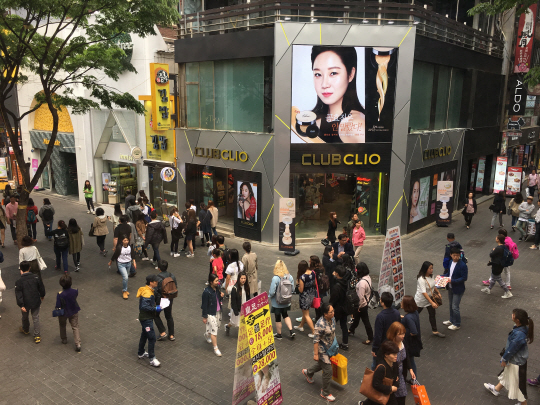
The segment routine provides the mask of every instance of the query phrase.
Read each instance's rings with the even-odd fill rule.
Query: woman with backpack
[[[94,190],[92,186],[91,185],[89,180],[86,180],[84,184],[83,191],[88,210],[87,213],[90,214],[94,214],[94,210],[93,197]]]
[[[42,279],[40,265],[39,267],[38,258],[41,257],[39,252],[36,246],[33,246],[33,241],[31,237],[26,234],[22,239],[22,247],[19,251],[19,263],[26,261],[30,263],[30,272],[38,276],[40,280]]]
[[[200,207],[199,215],[200,229],[204,235],[201,239],[201,246],[205,247],[205,238],[208,243],[210,240],[212,229],[211,227],[212,215],[205,204],[201,202]]]
[[[368,313],[368,306],[372,291],[372,282],[369,273],[369,269],[366,263],[361,262],[356,266],[357,276],[359,280],[356,286],[356,291],[360,301],[358,312],[354,314],[353,322],[348,331],[348,334],[354,336],[355,334],[355,330],[358,326],[361,319],[363,321],[367,336],[367,340],[360,342],[365,345],[370,345],[373,340],[373,329],[371,325]]]
[[[69,242],[69,236],[67,226],[63,220],[59,220],[58,223],[57,229],[50,231],[46,231],[46,236],[52,236],[54,240],[54,250],[56,257],[56,264],[55,269],[60,271],[61,267],[61,259],[63,263],[64,274],[68,272],[68,265],[67,258],[68,260]]]
[[[105,242],[106,236],[109,232],[107,225],[107,221],[111,221],[109,217],[105,215],[103,208],[101,207],[95,210],[96,216],[94,219],[93,225],[94,235],[96,238],[97,244],[100,250],[100,254],[104,256],[109,252],[105,249]]]
[[[38,221],[38,210],[34,203],[33,199],[29,197],[26,210],[26,221],[28,232],[28,236],[32,237],[33,241],[36,242],[37,240],[37,232],[36,225]]]
[[[524,201],[523,199],[523,195],[519,192],[515,197],[511,199],[510,204],[509,202],[508,212],[512,217],[512,231],[516,232],[516,225],[520,214],[519,207]]]
[[[527,384],[526,380],[527,366],[527,361],[529,356],[528,345],[534,342],[534,323],[525,310],[521,309],[514,309],[512,312],[512,320],[515,324],[511,332],[509,333],[505,347],[501,352],[501,359],[500,361],[503,372],[499,376],[499,383],[495,386],[492,384],[484,383],[484,387],[494,395],[499,396],[503,386],[508,390],[508,398],[514,400],[518,400],[521,405],[527,405]]]
[[[44,198],[42,206],[39,211],[39,216],[42,220],[44,228],[45,234],[49,229],[49,232],[52,228],[54,220],[55,211],[49,199],[50,198]],[[48,237],[49,242],[53,237]]]
[[[277,260],[273,272],[273,276],[269,290],[268,295],[271,300],[271,313],[274,313],[276,328],[276,333],[274,333],[274,338],[278,340],[282,340],[282,317],[289,330],[291,340],[295,337],[295,333],[293,330],[292,323],[288,314],[291,307],[291,303],[292,291],[294,283],[293,277],[289,273],[285,263],[281,260]],[[304,262],[306,266],[307,269],[307,262]]]
[[[75,272],[78,272],[80,269],[80,253],[84,244],[84,240],[82,231],[77,222],[74,218],[71,218],[68,223],[69,245],[69,254],[72,255],[75,267]]]
[[[309,314],[309,311],[315,298],[317,293],[316,282],[316,275],[309,268],[308,263],[303,259],[298,265],[297,279],[298,283],[298,290],[300,293],[299,302],[300,308],[302,311],[302,319],[299,326],[294,326],[294,329],[304,332],[304,324],[307,324],[311,331],[308,337],[313,338],[314,336],[314,326],[311,318]]]
[[[158,262],[158,267],[160,272],[157,276],[159,280],[157,288],[155,291],[156,303],[160,302],[162,297],[169,299],[169,306],[162,311],[167,322],[167,330],[160,316],[161,312],[157,313],[154,319],[160,335],[157,340],[163,341],[168,337],[170,341],[175,341],[174,330],[174,320],[172,314],[172,309],[174,300],[178,295],[177,281],[175,275],[168,271],[168,263],[165,259]]]
[[[508,288],[506,284],[502,279],[501,274],[506,265],[505,260],[505,255],[510,255],[512,254],[506,246],[505,243],[505,236],[499,233],[496,238],[497,245],[490,253],[490,262],[487,264],[492,266],[492,271],[488,286],[481,289],[481,291],[487,294],[491,294],[491,290],[495,284],[497,281],[505,293],[501,298],[511,298],[513,295]]]
[[[123,214],[120,203],[116,203],[114,206],[114,210],[112,218],[113,228],[114,231],[120,222],[120,218]]]
[[[433,335],[442,338],[446,336],[438,331],[436,319],[436,309],[438,308],[438,304],[433,300],[433,292],[436,287],[435,284],[435,280],[433,276],[433,264],[428,261],[424,261],[417,276],[417,289],[414,298],[418,308],[417,311],[419,315],[424,308],[427,309],[429,316],[429,320],[432,330]]]
[[[506,214],[505,195],[505,191],[501,191],[495,195],[493,202],[490,208],[493,214],[491,222],[491,229],[493,229],[498,216],[499,222],[499,227],[502,228],[503,226],[503,215]]]
[[[179,257],[181,255],[178,251],[178,243],[182,236],[182,220],[179,213],[177,207],[172,207],[170,214],[169,219],[171,230],[171,242],[170,247],[171,253],[170,251],[171,256],[175,257]]]
[[[240,315],[241,307],[246,301],[250,299],[250,290],[249,283],[247,283],[247,277],[246,273],[242,271],[243,272],[238,273],[238,279],[237,283],[233,286],[230,295],[230,322],[225,325],[225,329],[226,335],[229,335],[231,327],[240,327]]]
[[[124,300],[127,300],[129,295],[128,288],[128,272],[130,277],[134,277],[136,273],[136,261],[135,261],[133,245],[130,245],[130,239],[127,235],[123,235],[118,239],[122,242],[117,244],[111,260],[108,262],[109,268],[114,260],[117,262],[118,270],[122,276],[123,281],[122,292],[122,296]]]

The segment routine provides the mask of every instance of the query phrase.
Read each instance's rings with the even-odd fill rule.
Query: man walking
[[[11,194],[10,199],[10,203],[6,205],[5,210],[7,219],[9,223],[12,237],[14,244],[17,244],[16,225],[16,219],[18,207],[18,203],[15,196]]]
[[[150,359],[150,366],[159,367],[160,363],[155,356],[154,348],[155,346],[156,338],[153,326],[155,316],[161,311],[161,307],[158,304],[156,307],[154,292],[158,285],[158,277],[155,275],[148,275],[146,278],[146,285],[138,289],[137,296],[139,299],[139,320],[141,324],[142,330],[139,343],[138,354],[139,359],[148,358]],[[145,345],[148,340],[148,351],[145,351]]]
[[[167,324],[168,335],[166,329],[160,317],[160,313],[157,313],[154,320],[160,334],[158,340],[164,340],[168,336],[170,341],[175,341],[174,332],[174,321],[172,315],[173,300],[178,296],[177,281],[174,275],[168,271],[168,263],[165,259],[158,262],[158,267],[161,272],[157,275],[158,279],[158,284],[156,298],[156,303],[161,303],[161,298],[167,298],[170,302],[169,306],[163,309],[164,314]]]
[[[145,250],[149,244],[152,246],[153,254],[153,264],[156,270],[158,269],[157,264],[161,259],[159,251],[159,245],[163,240],[166,245],[168,242],[167,237],[167,233],[165,227],[161,221],[157,220],[157,212],[153,211],[150,216],[152,220],[147,227],[145,239],[144,244]]]
[[[442,322],[451,330],[459,330],[461,325],[460,308],[460,302],[465,291],[465,281],[467,281],[468,275],[468,267],[461,259],[461,251],[456,247],[452,247],[450,253],[452,261],[448,270],[446,270],[442,277],[448,277],[452,280],[447,284],[448,296],[449,300],[450,320]]]
[[[34,328],[34,342],[37,344],[41,342],[40,333],[40,323],[39,316],[40,306],[45,296],[45,289],[42,280],[37,276],[30,272],[30,263],[24,260],[20,265],[21,278],[15,282],[15,292],[17,305],[21,308],[22,316],[22,325],[19,330],[25,335],[29,334],[29,326],[30,328],[29,317],[31,312]]]
[[[528,222],[534,209],[533,200],[533,196],[528,195],[527,200],[520,204],[519,208],[519,216],[517,226],[517,230],[520,232],[521,236],[519,239],[519,241],[527,240],[527,234]]]
[[[377,353],[382,343],[386,338],[386,334],[390,326],[394,322],[401,322],[400,312],[392,307],[393,301],[393,295],[389,292],[383,292],[380,299],[383,309],[376,317],[374,328],[374,335],[371,353],[373,357],[372,364],[372,370],[376,368]]]

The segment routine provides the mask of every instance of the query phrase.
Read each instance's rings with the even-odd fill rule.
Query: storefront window
[[[434,65],[415,61],[414,64],[411,97],[411,103],[409,121],[409,126],[414,130],[429,129],[430,121],[431,106],[434,71]]]
[[[104,161],[104,172],[111,174],[111,180],[108,195],[108,204],[122,203],[122,209],[127,195],[127,190],[131,190],[131,192],[134,196],[138,192],[137,179],[137,166],[126,163],[111,161]]]

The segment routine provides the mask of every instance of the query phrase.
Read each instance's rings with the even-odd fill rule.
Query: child
[[[219,280],[220,285],[223,285],[223,260],[221,256],[222,253],[220,249],[214,249],[212,253],[213,259],[211,264],[212,266],[212,273],[217,275]]]
[[[58,317],[60,329],[60,336],[63,344],[67,344],[66,324],[68,320],[72,328],[75,345],[75,350],[80,353],[81,349],[81,343],[78,320],[78,314],[80,308],[77,302],[78,290],[71,288],[72,284],[72,278],[66,274],[60,278],[59,283],[62,287],[63,290],[57,294],[56,303],[56,308],[64,308],[64,316],[60,316]]]
[[[45,289],[43,283],[39,277],[34,274],[29,272],[30,268],[30,263],[26,261],[20,262],[20,268],[21,278],[15,282],[15,292],[17,304],[21,309],[22,313],[22,325],[19,330],[25,335],[29,334],[29,326],[30,328],[29,315],[31,311],[34,327],[34,341],[36,344],[40,343],[40,325],[39,316],[40,306],[45,296]]]

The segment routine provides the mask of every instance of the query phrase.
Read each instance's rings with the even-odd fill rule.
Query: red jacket
[[[31,206],[33,207],[27,207],[26,212],[26,222],[29,223],[37,223],[38,221],[38,210],[36,206]],[[33,222],[29,221],[28,220],[28,213],[29,211],[33,211],[34,212],[34,216],[35,218]]]

